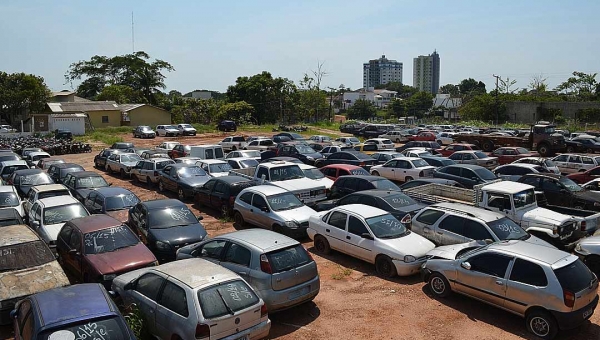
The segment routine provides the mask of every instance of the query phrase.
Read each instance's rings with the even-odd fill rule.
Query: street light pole
[[[495,110],[496,122],[496,126],[497,126],[499,122],[498,103],[499,85],[499,80],[500,76],[493,74],[493,78],[494,76],[496,79],[496,85],[495,104]]]

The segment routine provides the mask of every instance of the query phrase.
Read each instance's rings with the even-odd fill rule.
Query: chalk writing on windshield
[[[520,233],[521,231],[521,230],[518,226],[514,225],[504,224],[500,224],[496,226],[497,229],[504,232],[516,233]]]
[[[272,198],[270,201],[271,204],[284,204],[288,203],[286,199],[282,198]]]
[[[188,215],[192,212],[190,210],[183,208],[179,209],[175,209],[171,210],[170,215],[172,219],[177,221],[186,220],[188,219]]]
[[[392,201],[394,203],[404,205],[409,205],[410,203],[411,202],[406,199],[402,198],[393,198]]]
[[[282,168],[280,169],[274,169],[273,172],[274,175],[283,176],[287,175],[288,173],[288,169],[286,168]]]
[[[227,285],[227,290],[234,301],[241,301],[242,299],[243,298],[252,300],[254,297],[248,290],[246,287],[232,283],[231,283]]]
[[[97,244],[96,240],[105,239],[114,239],[118,235],[124,232],[124,226],[119,226],[101,230],[96,232],[88,233],[84,235],[84,241],[86,246],[89,247],[95,246]]]
[[[76,330],[77,338],[74,340],[100,340],[109,339],[109,337],[106,328],[102,326],[99,326],[95,323],[89,323],[79,327],[77,331]]]
[[[6,249],[0,249],[0,256],[5,256],[14,255],[15,253],[14,249],[10,248]]]

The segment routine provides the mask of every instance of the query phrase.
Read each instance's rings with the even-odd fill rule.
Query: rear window
[[[411,205],[417,204],[417,202],[415,201],[410,197],[404,194],[400,193],[394,195],[390,195],[386,197],[382,197],[385,201],[393,207],[395,208],[399,208]]]
[[[385,179],[381,179],[383,180],[378,180],[371,182],[377,189],[390,190],[396,190],[400,191],[400,188],[395,184],[389,180]]]
[[[312,261],[311,260],[306,251],[302,245],[298,245],[283,249],[268,253],[267,256],[272,269],[273,273],[277,273],[286,271],[306,264]]]
[[[232,315],[236,312],[247,308],[253,306],[259,302],[259,298],[244,281],[238,280],[220,284],[203,290],[198,291],[198,297],[203,316],[207,319],[217,318],[228,314]]]
[[[113,227],[84,234],[85,254],[97,254],[111,252],[123,248],[133,246],[139,243],[139,240],[127,226],[122,225],[122,226]]]
[[[28,268],[45,264],[55,260],[54,256],[50,250],[42,240],[0,247],[0,273]]]
[[[244,137],[238,136],[240,137],[234,137],[233,136],[232,141],[237,142],[245,142],[245,141]]]
[[[19,199],[15,193],[13,192],[3,192],[1,193],[0,194],[0,207],[4,208],[5,207],[14,207],[19,205],[20,203]]]
[[[130,337],[123,323],[118,317],[113,317],[113,318],[86,320],[82,322],[59,327],[45,331],[38,339],[92,339],[125,339]]]
[[[129,208],[140,202],[139,198],[135,194],[132,193],[128,194],[123,194],[106,198],[105,201],[106,211],[114,211]]]
[[[592,273],[585,264],[578,259],[577,260],[568,265],[554,270],[554,272],[563,289],[576,293],[581,291],[586,288],[589,287],[594,277]]]
[[[188,206],[183,205],[178,207],[166,207],[161,209],[149,210],[149,225],[151,229],[157,229],[174,227],[179,226],[184,226],[198,223],[197,218],[193,214],[187,207]]]
[[[70,195],[69,191],[65,189],[61,189],[63,190],[58,190],[39,192],[38,194],[38,198],[36,199],[42,199],[51,197],[60,196]]]
[[[429,209],[424,211],[417,217],[417,221],[428,225],[432,225],[436,223],[439,218],[444,215],[444,212],[438,210],[430,209]]]

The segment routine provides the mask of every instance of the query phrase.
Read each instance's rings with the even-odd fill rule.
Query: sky
[[[64,75],[71,63],[97,55],[116,56],[142,50],[154,58],[170,62],[176,70],[166,75],[166,90],[177,90],[184,93],[197,89],[206,89],[224,92],[240,76],[250,76],[264,71],[298,82],[305,73],[311,73],[321,62],[327,74],[323,79],[323,87],[338,87],[342,84],[353,89],[362,88],[362,64],[385,54],[387,58],[403,62],[403,83],[412,85],[413,58],[437,51],[440,56],[440,84],[456,84],[467,77],[483,81],[489,91],[495,87],[494,74],[517,81],[514,88],[526,88],[534,76],[542,76],[552,88],[568,78],[573,71],[596,73],[600,68],[600,36],[597,32],[597,16],[600,11],[600,1],[509,0],[501,1],[420,1],[380,0],[376,2],[345,0],[260,1],[215,1],[195,0],[147,1],[0,0],[0,71],[30,73],[42,76],[52,91],[71,89],[72,84],[65,84]],[[135,45],[132,47],[132,12],[133,12]]]

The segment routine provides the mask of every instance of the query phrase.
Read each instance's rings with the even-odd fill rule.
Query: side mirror
[[[112,183],[108,183],[109,186],[112,186],[114,184]]]
[[[371,234],[367,233],[362,233],[361,236],[362,238],[370,240],[374,240],[373,236]]]
[[[470,270],[471,268],[471,266],[469,262],[463,262],[461,263],[461,267],[462,267],[467,270]]]
[[[483,241],[487,244],[492,244],[494,241],[491,239],[486,239]]]
[[[69,252],[69,254],[78,255],[79,255],[79,251],[78,253],[77,249],[70,249]]]
[[[10,313],[10,318],[12,319],[16,319],[17,317],[17,310],[15,309],[16,310],[11,310]]]
[[[134,289],[136,284],[136,280],[134,280],[130,282],[126,284],[125,283],[124,290],[130,290]]]
[[[270,210],[268,207],[264,206],[260,208],[260,210],[267,213],[271,211]]]
[[[199,221],[203,220],[203,216],[199,215],[198,214],[197,218]]]
[[[34,227],[39,227],[40,223],[40,222],[35,220],[31,222]]]

